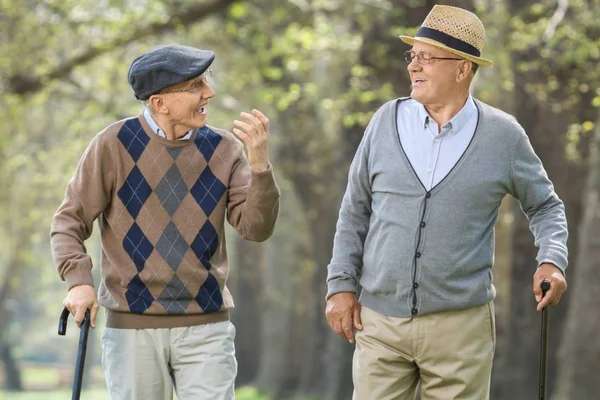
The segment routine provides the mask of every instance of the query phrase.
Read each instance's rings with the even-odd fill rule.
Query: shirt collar
[[[166,136],[162,129],[157,125],[155,121],[152,117],[148,108],[146,107],[144,111],[144,116],[148,124],[154,133],[161,137],[166,138]],[[186,133],[186,135],[176,140],[188,140],[191,136],[193,132],[193,129],[192,129]]]
[[[459,113],[449,121],[450,124],[454,133],[458,132],[462,127],[477,111],[477,109],[471,95],[469,95],[465,104]]]
[[[447,123],[451,126],[453,133],[458,132],[463,125],[477,112],[477,108],[471,95],[469,94],[466,102],[462,109]],[[426,128],[431,118],[426,110],[425,106],[419,103],[418,111],[419,121],[421,121],[423,128]]]

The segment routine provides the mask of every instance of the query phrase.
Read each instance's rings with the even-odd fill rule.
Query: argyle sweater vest
[[[139,116],[112,124],[96,136],[85,152],[67,188],[65,198],[54,217],[51,229],[52,254],[60,276],[71,287],[84,284],[93,285],[91,272],[92,264],[83,243],[91,234],[94,220],[98,220],[102,239],[101,273],[102,277],[98,291],[99,303],[108,309],[107,326],[119,328],[153,328],[187,326],[226,320],[233,301],[226,286],[228,263],[224,232],[225,217],[242,238],[255,241],[266,240],[273,231],[278,211],[279,191],[274,179],[271,167],[260,173],[252,170],[243,151],[242,143],[229,132],[206,126],[194,132],[189,140],[171,141],[154,134],[143,117]]]

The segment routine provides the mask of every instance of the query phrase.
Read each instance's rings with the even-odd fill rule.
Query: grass
[[[63,400],[71,398],[71,391],[64,390],[60,391],[36,391],[14,392],[0,392],[0,400]],[[94,390],[88,390],[82,391],[81,396],[82,399],[91,400],[108,400],[108,395],[105,389],[96,389]]]
[[[0,400],[63,400],[71,398],[71,391],[65,390],[60,391],[29,391],[17,393],[15,392],[4,392],[0,391]],[[259,392],[256,388],[248,387],[244,387],[236,390],[236,400],[269,400],[269,398]],[[104,400],[108,399],[108,395],[105,389],[83,390],[80,398],[87,400]]]
[[[22,380],[24,387],[29,390],[21,392],[12,392],[2,391],[2,382],[0,382],[0,400],[61,400],[70,399],[72,392],[68,389],[50,389],[48,388],[70,387],[72,384],[72,370],[70,366],[56,366],[51,367],[41,364],[24,364],[22,367]],[[82,391],[81,398],[87,400],[104,400],[108,399],[108,394],[104,387],[104,377],[100,366],[93,366],[90,372],[92,378],[90,382],[92,389]],[[236,390],[236,400],[270,400],[268,396],[261,394],[255,387],[242,387]]]

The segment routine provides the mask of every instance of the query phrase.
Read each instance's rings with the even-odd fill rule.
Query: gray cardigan
[[[478,122],[474,137],[463,155],[445,178],[428,192],[420,182],[402,148],[397,130],[398,98],[383,105],[375,114],[368,126],[350,168],[348,185],[342,202],[334,241],[333,256],[328,268],[328,298],[338,292],[357,292],[357,283],[361,286],[360,303],[369,308],[388,316],[405,317],[486,304],[495,297],[491,270],[494,259],[494,226],[502,199],[507,193],[518,199],[527,217],[538,248],[537,265],[547,262],[555,264],[564,272],[567,265],[567,223],[563,204],[556,194],[539,158],[535,154],[525,133],[514,117],[477,100]]]

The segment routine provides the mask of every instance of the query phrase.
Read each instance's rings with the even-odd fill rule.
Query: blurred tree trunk
[[[579,245],[576,255],[576,271],[569,276],[575,277],[574,283],[569,285],[569,291],[572,293],[569,312],[566,317],[564,335],[559,351],[559,359],[557,384],[556,399],[588,399],[597,398],[600,391],[600,382],[597,376],[597,368],[600,357],[600,342],[598,336],[600,326],[597,311],[600,305],[600,270],[597,263],[600,258],[600,128],[598,119],[597,123],[595,144],[590,163],[591,167],[584,194],[584,213],[579,232]],[[549,320],[553,323],[556,318],[553,311]]]
[[[285,399],[291,397],[299,382],[299,373],[302,363],[305,344],[308,339],[306,329],[306,303],[310,297],[307,282],[304,276],[305,260],[310,259],[305,241],[307,237],[305,223],[302,219],[303,215],[298,212],[299,205],[294,192],[287,181],[278,179],[282,194],[279,221],[276,230],[267,247],[267,270],[263,278],[260,292],[263,296],[260,318],[262,335],[255,343],[262,353],[255,383],[260,390],[268,393],[273,399]]]
[[[319,196],[305,196],[304,201],[308,206],[310,210],[314,210],[313,216],[309,219],[313,256],[316,266],[312,280],[310,302],[309,320],[305,328],[305,333],[309,339],[302,363],[303,369],[300,393],[313,394],[323,396],[331,386],[352,386],[348,376],[337,375],[338,369],[344,369],[348,361],[347,357],[332,359],[328,357],[327,346],[328,338],[334,338],[337,342],[342,340],[332,333],[327,325],[324,317],[326,288],[325,284],[327,271],[326,267],[331,259],[333,238],[335,230],[337,215],[337,205],[340,201],[321,202]],[[333,399],[340,397],[329,397]]]
[[[13,355],[12,350],[12,346],[8,343],[0,340],[0,360],[4,365],[4,375],[5,389],[8,391],[23,391],[23,387],[21,377],[21,372],[19,367],[17,361]]]
[[[260,344],[261,330],[261,315],[264,308],[262,300],[263,288],[264,266],[266,262],[266,244],[249,242],[236,236],[235,251],[235,262],[236,266],[234,279],[235,287],[234,297],[235,303],[231,318],[239,333],[236,337],[235,342],[238,365],[238,374],[236,380],[236,386],[247,385],[255,379],[261,359],[262,350]]]
[[[545,44],[541,42],[521,50],[514,50],[511,54],[514,76],[515,116],[527,133],[536,152],[542,161],[558,195],[564,201],[570,231],[568,246],[571,250],[569,261],[573,261],[573,249],[578,248],[578,228],[582,215],[582,203],[581,198],[588,170],[587,164],[589,137],[581,137],[578,146],[579,162],[568,161],[566,153],[565,136],[571,123],[595,119],[595,110],[591,105],[592,93],[568,93],[568,85],[562,85],[552,91],[535,89],[536,84],[543,88],[552,76],[560,82],[568,82],[578,71],[577,65],[564,65],[549,62],[540,67],[534,67],[541,59]],[[520,399],[533,398],[537,395],[538,381],[540,314],[536,312],[532,289],[532,277],[535,272],[537,250],[533,244],[533,236],[529,230],[528,221],[515,201],[515,217],[512,248],[513,260],[511,276],[511,300],[508,347],[510,351],[493,387],[493,397],[501,399]],[[548,386],[550,394],[553,389],[558,362],[556,350],[561,340],[564,318],[571,297],[569,293],[561,299],[561,305],[553,309],[550,344]],[[508,0],[510,15],[523,19],[525,23],[539,20],[540,16],[533,14],[531,7],[536,0]],[[569,284],[575,284],[575,274],[569,272]],[[571,104],[566,104],[566,98],[571,98]],[[568,271],[573,271],[572,263]]]
[[[24,238],[25,234],[21,233],[15,244],[13,256],[8,258],[7,267],[4,278],[1,282],[0,291],[0,359],[4,365],[4,381],[7,390],[16,391],[23,391],[21,372],[18,363],[13,354],[12,348],[13,344],[8,335],[7,329],[10,318],[11,310],[7,305],[8,301],[11,297],[11,287],[12,278],[16,276],[23,267],[23,263],[20,257],[26,242]]]

